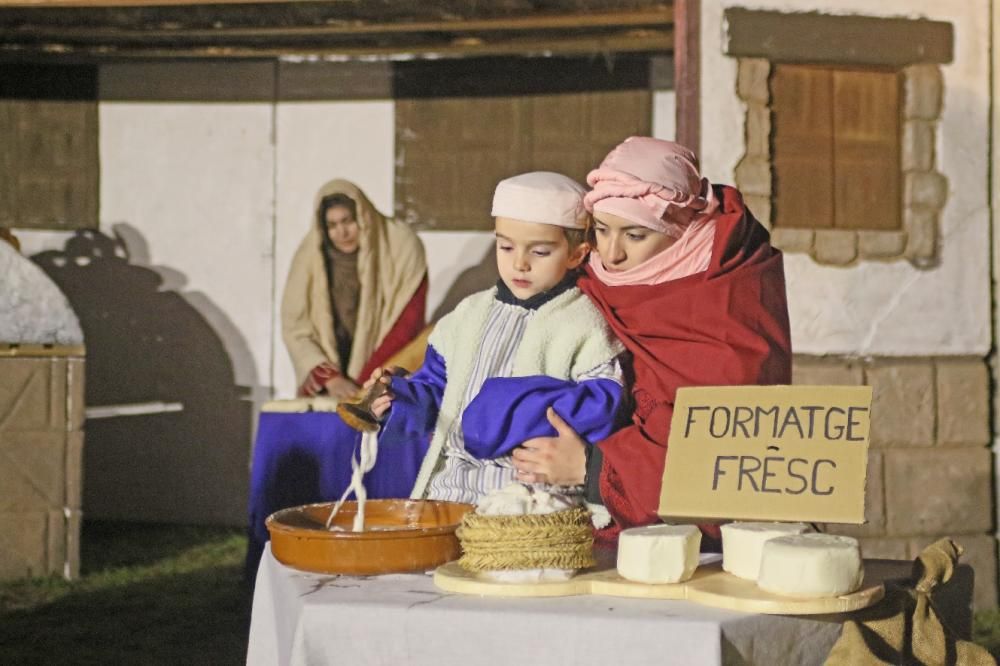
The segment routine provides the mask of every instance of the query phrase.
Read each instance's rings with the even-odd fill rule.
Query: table
[[[841,631],[842,616],[764,616],[714,609],[682,601],[664,601],[598,596],[547,598],[485,598],[440,592],[427,574],[395,574],[371,577],[327,576],[298,572],[277,562],[267,546],[256,579],[247,663],[254,666],[273,665],[366,664],[448,666],[564,664],[573,666],[625,664],[632,666],[739,664],[822,664]]]
[[[265,525],[266,518],[277,510],[310,503],[337,500],[349,484],[352,471],[351,457],[360,444],[361,434],[350,428],[333,412],[272,412],[263,411],[260,415],[252,462],[248,507],[249,519],[246,573],[248,580],[254,576],[265,544],[269,538]],[[369,498],[408,497],[429,444],[429,438],[417,446],[381,446],[374,467],[365,477],[364,482]]]

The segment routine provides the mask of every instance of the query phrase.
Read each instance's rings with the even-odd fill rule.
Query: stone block
[[[948,181],[941,173],[933,172],[916,172],[906,173],[904,177],[904,201],[908,207],[925,207],[937,210],[942,209],[948,197]]]
[[[964,552],[960,557],[960,563],[969,564],[973,569],[974,575],[973,608],[977,610],[997,608],[997,543],[995,537],[991,535],[948,534],[953,540],[962,547]],[[941,537],[924,537],[910,540],[910,557],[915,559],[924,548]]]
[[[887,534],[894,536],[934,536],[950,534],[984,533],[992,527],[992,462],[990,450],[983,448],[920,449],[903,449],[886,451],[884,461]]]
[[[797,355],[793,357],[792,374],[792,383],[796,385],[810,385],[819,386],[842,385],[856,386],[864,384],[863,368],[860,362],[841,359]]]
[[[909,559],[908,552],[908,540],[904,538],[880,537],[864,537],[859,539],[863,558],[876,559],[883,559],[904,560]]]
[[[815,230],[813,256],[819,263],[838,265],[848,265],[856,259],[858,250],[857,241],[857,235],[854,231],[840,230],[824,230]]]
[[[904,123],[903,129],[901,151],[901,167],[904,172],[928,172],[933,170],[935,153],[935,123],[931,121],[915,120],[909,120]]]
[[[0,534],[3,534],[3,546],[0,550],[0,580],[6,580],[45,575],[47,566],[47,537],[48,513],[44,511],[32,511],[30,512],[0,512]]]
[[[936,210],[924,207],[909,207],[904,210],[903,217],[907,235],[906,257],[919,265],[931,262],[937,255],[938,225],[938,214]]]
[[[770,61],[763,58],[740,58],[738,62],[737,91],[740,98],[747,101],[765,105],[769,104],[770,100],[768,81],[770,73]]]
[[[902,257],[906,249],[908,234],[904,231],[858,231],[858,252],[862,259],[886,259]]]
[[[769,108],[761,104],[751,103],[747,106],[745,131],[746,139],[746,155],[768,159],[770,154],[771,117]]]
[[[881,452],[870,450],[868,456],[868,464],[865,494],[865,523],[861,525],[843,524],[827,524],[825,530],[830,533],[856,537],[877,537],[885,535],[885,503],[883,477],[883,458]]]
[[[785,252],[790,252],[811,253],[813,248],[815,235],[813,230],[809,229],[785,228],[778,227],[772,230],[771,235],[771,244]]]
[[[996,608],[998,604],[997,585],[997,574],[998,566],[996,538],[992,535],[964,535],[957,538],[964,550],[960,561],[968,563],[974,568],[975,582],[973,600],[973,608],[977,610]]]
[[[767,196],[747,195],[743,197],[746,206],[757,220],[764,226],[770,230],[772,225],[771,198]],[[773,234],[772,236],[772,244],[773,242]]]
[[[747,156],[740,161],[735,170],[735,176],[738,187],[742,193],[746,194],[770,197],[772,180],[771,165],[768,159],[757,157]]]
[[[937,443],[944,446],[959,445],[987,445],[990,440],[989,374],[986,364],[981,359],[963,359],[959,360],[937,360],[936,367],[937,408]]]
[[[911,119],[934,120],[940,116],[943,96],[943,79],[941,71],[937,65],[929,64],[907,66],[903,71],[904,75],[904,118]]]
[[[3,463],[0,467],[0,512],[36,510],[45,511],[52,507],[64,506],[66,480],[64,471],[65,459],[66,434],[62,432],[18,432],[5,434],[0,442]]]
[[[873,386],[872,420],[871,425],[871,444],[876,447],[893,447],[932,446],[934,439],[936,411],[934,393],[935,387],[933,365],[929,362],[899,360],[892,362],[877,362],[866,368],[866,382]]]

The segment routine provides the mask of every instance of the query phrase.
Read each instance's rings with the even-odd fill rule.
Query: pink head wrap
[[[647,137],[630,137],[610,152],[598,168],[588,173],[587,182],[593,189],[583,199],[588,211],[607,212],[678,239],[693,220],[711,216],[718,207],[708,180],[700,176],[697,158],[692,151],[674,142]]]

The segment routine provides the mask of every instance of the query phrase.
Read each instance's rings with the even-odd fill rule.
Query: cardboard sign
[[[872,387],[820,386],[744,386],[682,388],[677,392],[658,510],[663,519],[746,520],[863,523],[865,519],[864,497],[870,424]]]

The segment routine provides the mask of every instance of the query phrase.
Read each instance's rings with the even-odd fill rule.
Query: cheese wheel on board
[[[636,582],[654,584],[676,583],[690,579],[698,565],[701,539],[701,531],[694,525],[652,525],[627,529],[620,533],[617,560],[617,571],[624,579]]]
[[[735,522],[721,526],[723,557],[723,570],[748,580],[756,580],[760,569],[761,550],[764,544],[769,540],[777,537],[804,533],[810,528],[803,523],[754,522]]]
[[[794,598],[818,598],[839,596],[853,592],[860,588],[864,575],[863,565],[858,541],[852,537],[814,533],[779,537],[764,543],[757,586],[766,591]]]

